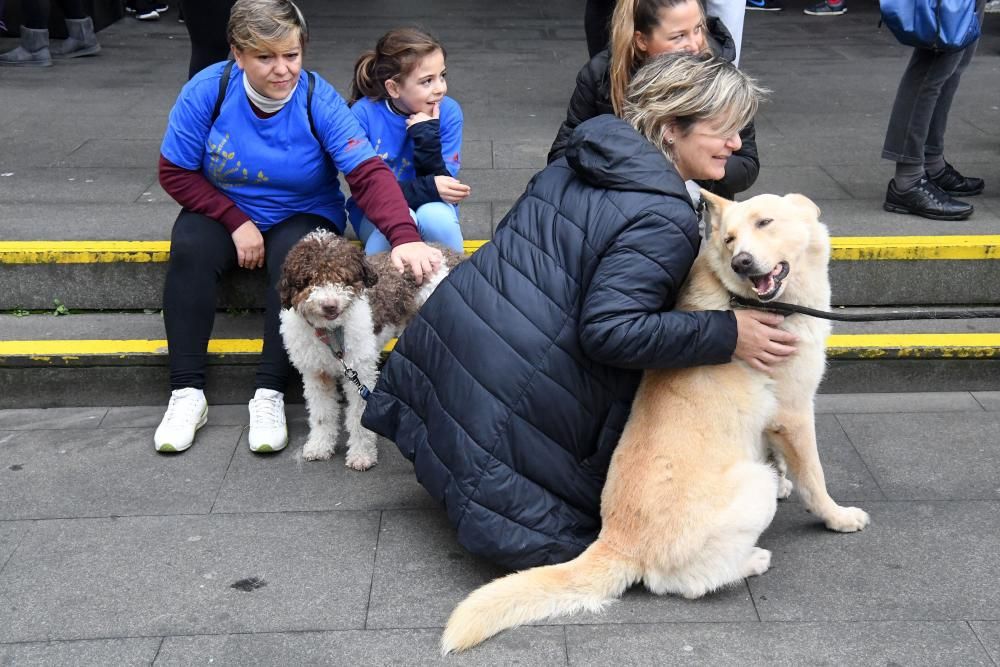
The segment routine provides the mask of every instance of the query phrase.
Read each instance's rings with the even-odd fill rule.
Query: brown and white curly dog
[[[278,289],[282,304],[280,331],[291,361],[302,375],[310,432],[302,453],[306,460],[328,459],[334,454],[339,433],[340,409],[336,388],[337,380],[345,377],[344,388],[347,398],[346,427],[348,431],[346,465],[357,470],[366,470],[377,462],[376,435],[360,425],[365,401],[345,375],[345,368],[353,369],[362,385],[371,389],[375,384],[379,356],[384,346],[401,332],[426,299],[462,256],[449,249],[437,246],[445,256],[441,269],[419,287],[410,272],[401,275],[393,266],[388,252],[366,257],[361,247],[327,230],[318,229],[300,240],[287,255]]]

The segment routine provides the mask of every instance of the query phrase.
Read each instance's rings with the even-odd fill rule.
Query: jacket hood
[[[734,62],[736,57],[736,48],[735,41],[728,29],[720,18],[709,16],[706,19],[708,31],[707,40],[712,51],[712,53],[730,62]]]
[[[567,146],[566,159],[570,167],[591,185],[608,189],[639,191],[670,195],[683,198],[690,204],[690,199],[683,180],[663,154],[626,122],[612,115],[601,115],[581,123],[574,131]]]

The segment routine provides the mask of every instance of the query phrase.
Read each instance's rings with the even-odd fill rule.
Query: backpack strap
[[[223,102],[225,98],[231,74],[232,68],[235,64],[233,60],[229,60],[226,65],[220,78],[219,87],[217,98],[212,114],[210,125],[214,125],[220,113]],[[307,115],[311,133],[317,141],[322,145],[314,123],[313,116],[311,108],[316,78],[313,72],[307,71],[308,84],[307,85]]]
[[[307,89],[307,116],[311,132],[322,148],[322,142],[320,139],[314,124],[313,115],[311,109],[313,94],[315,86],[315,76],[313,72],[307,71],[308,82]]]
[[[217,99],[211,117],[210,126],[214,124],[220,113],[223,102],[225,98],[231,74],[232,69],[235,63],[233,60],[228,60],[224,68],[220,78]]]

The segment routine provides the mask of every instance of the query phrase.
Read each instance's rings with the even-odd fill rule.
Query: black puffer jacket
[[[575,127],[584,121],[597,115],[614,113],[610,100],[609,51],[604,50],[592,58],[580,71],[577,77],[575,90],[568,106],[566,119],[559,130],[548,155],[548,163],[552,162],[564,155],[569,138]],[[743,145],[727,161],[725,177],[718,181],[698,181],[700,186],[728,199],[733,199],[736,194],[750,188],[756,180],[759,172],[759,164],[754,125],[752,121],[740,133]],[[731,62],[735,59],[735,44],[728,30],[718,18],[708,17],[708,41],[713,53]]]
[[[494,239],[446,277],[405,331],[388,360],[364,413],[363,425],[395,441],[404,455],[414,462],[416,475],[433,497],[443,502],[461,543],[472,552],[514,569],[565,561],[581,553],[599,531],[599,497],[611,455],[624,426],[643,369],[729,362],[736,343],[736,323],[731,311],[685,313],[671,309],[699,248],[697,219],[683,182],[661,153],[622,120],[603,115],[579,125],[565,156],[537,174],[499,227]]]

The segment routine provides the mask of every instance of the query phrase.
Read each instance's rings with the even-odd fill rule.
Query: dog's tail
[[[441,640],[441,651],[443,655],[468,649],[505,629],[546,618],[585,610],[599,612],[607,603],[620,596],[640,575],[638,567],[599,539],[573,561],[557,565],[538,567],[508,575],[477,589],[456,607],[447,624]]]

